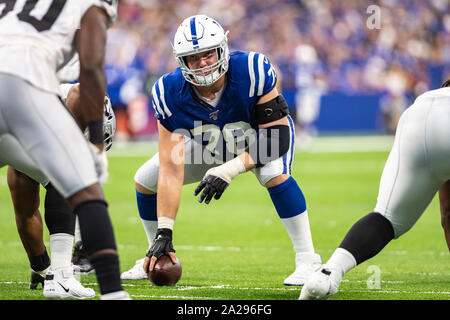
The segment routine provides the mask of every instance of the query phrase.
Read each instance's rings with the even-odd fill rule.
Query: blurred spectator
[[[299,108],[296,117],[301,125],[302,118],[313,119],[318,110],[303,114],[299,100],[308,99],[310,105],[317,105],[317,100],[325,92],[339,91],[348,94],[384,95],[382,107],[395,123],[396,114],[416,96],[442,82],[449,71],[450,59],[450,4],[448,0],[375,0],[371,1],[363,0],[264,0],[120,0],[118,21],[110,31],[107,62],[108,85],[114,108],[119,111],[118,128],[125,138],[129,135],[134,138],[154,133],[154,124],[130,124],[140,117],[130,117],[128,105],[135,102],[139,105],[145,102],[144,96],[150,96],[153,83],[162,74],[170,72],[177,67],[172,55],[171,41],[178,25],[186,17],[195,14],[206,14],[218,20],[229,32],[229,45],[231,50],[242,50],[263,52],[276,66],[291,109]],[[369,29],[366,24],[369,15],[366,11],[369,5],[378,5],[381,20],[379,29]],[[299,63],[297,52],[302,44],[317,56],[313,67]],[[297,82],[308,77],[308,95],[304,95],[304,85]],[[149,122],[154,122],[153,111],[148,103]],[[434,79],[429,75],[433,69]],[[390,111],[392,105],[397,107]]]
[[[297,124],[296,129],[296,142],[298,147],[307,149],[313,137],[317,135],[317,131],[313,123],[319,116],[321,96],[325,93],[325,76],[323,72],[323,65],[318,59],[316,51],[312,46],[305,44],[300,44],[296,49],[295,53],[296,71],[296,94],[295,99],[296,109],[295,120]]]

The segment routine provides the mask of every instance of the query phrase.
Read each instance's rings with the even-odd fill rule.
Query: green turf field
[[[259,185],[251,172],[236,178],[219,201],[213,200],[210,205],[199,204],[193,195],[194,185],[184,186],[181,203],[174,231],[174,245],[183,268],[182,278],[175,287],[154,287],[146,280],[124,282],[124,287],[134,299],[191,300],[297,300],[300,288],[283,286],[283,279],[294,270],[294,254],[290,240],[273,207],[267,191]],[[306,196],[313,239],[316,250],[325,262],[355,221],[372,210],[376,201],[379,178],[388,153],[386,147],[376,151],[327,152],[327,147],[319,144],[312,152],[298,152],[295,157],[292,172]],[[412,230],[399,239],[391,242],[379,255],[355,268],[345,276],[338,293],[331,299],[342,300],[450,300],[450,256],[441,226],[438,202],[436,198]],[[133,177],[138,167],[155,152],[154,148],[128,150],[116,147],[111,150],[109,160],[110,177],[104,189],[109,206],[119,250],[122,271],[128,269],[147,252],[147,242],[136,207]],[[6,182],[6,168],[1,168],[0,173],[0,292],[0,300],[43,299],[42,292],[28,290],[29,270],[28,261],[16,230],[11,202]],[[99,292],[94,274],[80,277],[83,283]],[[376,150],[376,143],[370,142],[361,143],[360,150],[370,144]],[[328,148],[332,149],[336,146],[332,141]],[[48,231],[44,236],[48,242]]]

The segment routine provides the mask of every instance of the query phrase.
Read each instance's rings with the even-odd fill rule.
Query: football
[[[182,272],[182,268],[179,259],[176,264],[173,263],[168,255],[162,255],[156,262],[153,271],[148,272],[148,277],[150,281],[153,285],[160,286],[173,286],[178,282],[181,277]]]

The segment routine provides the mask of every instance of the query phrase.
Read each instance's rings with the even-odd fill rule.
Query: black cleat
[[[29,289],[33,290],[37,289],[39,284],[41,284],[43,290],[44,286],[45,277],[38,273],[33,270],[31,270],[31,274],[30,279]]]
[[[89,274],[95,272],[94,267],[89,261],[87,255],[87,253],[83,246],[82,241],[77,241],[79,242],[76,242],[74,250],[72,259],[73,269],[75,274]]]

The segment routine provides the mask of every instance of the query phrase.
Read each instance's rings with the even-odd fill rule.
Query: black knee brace
[[[75,207],[74,212],[78,217],[79,221],[81,236],[83,240],[83,244],[86,249],[88,256],[97,251],[105,249],[111,249],[116,250],[116,247],[113,229],[107,209],[107,203],[102,200],[90,200],[80,203]]]
[[[371,258],[381,251],[394,237],[394,230],[390,221],[380,214],[376,212],[372,212],[356,222],[348,232],[339,247],[343,248],[350,252],[355,257],[357,264],[359,264]]]
[[[75,223],[76,219],[74,214],[67,202],[59,192],[49,183],[46,187],[45,204],[44,203],[45,211],[45,221],[50,234],[63,233],[74,235],[75,229]]]

